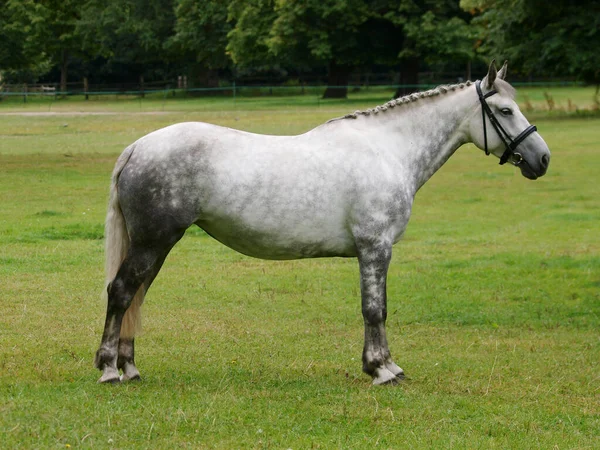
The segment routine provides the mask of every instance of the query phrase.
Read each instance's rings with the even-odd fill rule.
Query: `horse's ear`
[[[507,61],[505,61],[502,67],[498,72],[497,77],[500,79],[504,80],[506,79],[507,71]]]
[[[497,70],[495,64],[495,60],[491,60],[493,61],[490,64],[489,69],[487,74],[484,78],[483,83],[482,83],[487,90],[492,89],[495,79],[496,81],[497,74]]]

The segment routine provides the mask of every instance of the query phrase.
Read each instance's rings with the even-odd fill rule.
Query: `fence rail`
[[[283,96],[288,95],[322,95],[326,89],[347,89],[348,93],[360,91],[395,91],[401,88],[415,91],[428,90],[440,84],[438,83],[417,84],[357,85],[340,86],[310,85],[274,86],[264,85],[237,85],[233,83],[228,86],[205,88],[178,88],[167,86],[156,88],[132,89],[103,89],[97,90],[69,89],[61,92],[56,86],[48,85],[36,85],[24,87],[24,85],[0,85],[0,99],[7,97],[22,97],[26,103],[28,97],[50,97],[54,99],[61,97],[76,96],[83,96],[87,99],[91,96],[132,96],[136,97],[153,96],[184,96],[218,95],[230,97],[243,96],[255,97],[275,95]],[[512,85],[534,87],[584,86],[584,83],[573,81],[525,81],[523,82],[513,82]]]

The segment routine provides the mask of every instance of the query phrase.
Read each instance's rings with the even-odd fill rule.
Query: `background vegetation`
[[[291,79],[299,83],[317,84],[325,81],[330,86],[324,97],[346,97],[349,80],[354,84],[370,83],[362,74],[385,73],[387,82],[400,85],[396,96],[414,90],[422,71],[451,72],[453,77],[471,78],[471,70],[482,72],[491,58],[510,59],[512,77],[559,77],[598,85],[600,78],[600,7],[597,1],[486,0],[294,0],[65,0],[0,0],[0,72],[6,81],[14,83],[60,82],[60,91],[69,91],[67,82],[87,79],[87,85],[135,83],[136,89],[168,80],[172,88],[179,76],[187,87],[217,87],[225,80],[240,79],[248,83],[278,84]]]

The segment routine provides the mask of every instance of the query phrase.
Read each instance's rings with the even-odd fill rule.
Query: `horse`
[[[95,357],[95,366],[102,371],[99,383],[133,380],[141,378],[134,361],[134,338],[140,327],[140,308],[146,294],[171,249],[194,224],[225,245],[247,256],[276,260],[324,257],[354,257],[358,258],[364,330],[362,368],[375,385],[395,384],[404,378],[404,372],[392,359],[386,337],[387,296],[386,281],[393,245],[399,241],[407,227],[415,194],[461,145],[469,143],[519,168],[524,177],[534,180],[546,174],[550,159],[550,150],[534,125],[530,125],[515,103],[515,90],[505,80],[507,63],[498,71],[493,60],[483,80],[444,86],[399,98],[365,111],[358,111],[329,121],[299,136],[273,136],[256,134],[199,122],[180,123],[152,132],[128,146],[118,158],[112,176],[105,229],[107,311],[101,343]]]

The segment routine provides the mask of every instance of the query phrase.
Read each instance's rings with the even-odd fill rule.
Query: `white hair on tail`
[[[106,299],[108,285],[112,282],[128,252],[130,242],[124,217],[119,204],[117,183],[120,174],[127,163],[135,147],[130,145],[120,156],[113,171],[107,214],[105,224],[105,282],[104,295]],[[144,286],[142,285],[134,297],[124,316],[121,328],[120,337],[133,338],[141,329],[141,306],[144,300]]]

